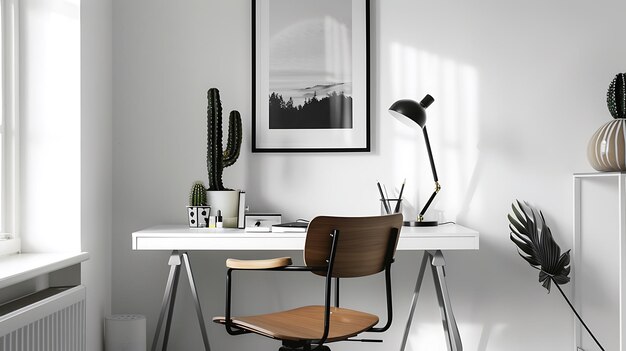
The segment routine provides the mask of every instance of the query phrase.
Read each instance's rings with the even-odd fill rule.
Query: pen
[[[395,209],[394,208],[394,213],[398,213],[400,209],[400,205],[402,200],[403,191],[405,186],[406,179],[404,179],[404,180],[401,187]]]
[[[383,201],[383,203],[386,213],[388,214],[390,213],[390,209],[388,204],[386,201],[383,191],[381,187],[380,182],[377,182],[377,186],[381,197],[381,201]]]
[[[391,202],[390,202],[388,193],[385,185],[383,183],[383,187],[385,195],[385,200],[387,204],[388,211],[387,214],[391,214]]]

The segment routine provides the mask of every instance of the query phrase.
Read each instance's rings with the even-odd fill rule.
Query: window
[[[17,0],[0,0],[0,75],[1,79],[0,90],[0,104],[1,108],[0,125],[0,254],[14,253],[20,251],[20,245],[17,216],[18,208],[17,198],[18,194],[18,120],[18,62],[17,58],[18,48],[17,21],[18,15]]]

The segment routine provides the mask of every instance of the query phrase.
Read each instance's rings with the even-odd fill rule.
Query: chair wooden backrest
[[[307,266],[314,267],[327,267],[333,240],[333,233],[336,229],[339,233],[332,275],[334,277],[362,277],[380,272],[385,269],[389,255],[393,258],[398,240],[391,241],[395,232],[399,238],[403,219],[401,213],[383,216],[367,217],[340,217],[320,216],[313,219],[308,226],[304,252],[304,261]],[[315,274],[326,276],[327,271],[315,271]],[[389,247],[390,243],[393,247]]]

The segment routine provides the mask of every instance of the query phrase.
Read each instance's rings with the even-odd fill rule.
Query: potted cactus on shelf
[[[607,94],[607,105],[610,113],[614,119],[608,122],[601,127],[594,133],[589,142],[587,152],[588,159],[593,168],[599,171],[626,171],[626,139],[624,135],[626,126],[626,73],[618,73],[610,84]]]
[[[223,149],[222,114],[222,107],[219,92],[217,88],[210,88],[207,94],[208,101],[207,114],[207,168],[209,181],[207,192],[207,202],[214,212],[221,211],[224,221],[224,227],[237,227],[237,220],[239,196],[239,191],[226,188],[223,184],[223,169],[234,164],[238,158],[240,153],[242,137],[242,125],[240,113],[236,110],[230,111],[226,150]]]

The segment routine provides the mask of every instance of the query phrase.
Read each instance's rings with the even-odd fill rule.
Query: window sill
[[[81,253],[25,253],[8,255],[0,257],[0,289],[37,277],[37,276],[49,273],[80,263],[89,259],[89,255],[86,251]]]

